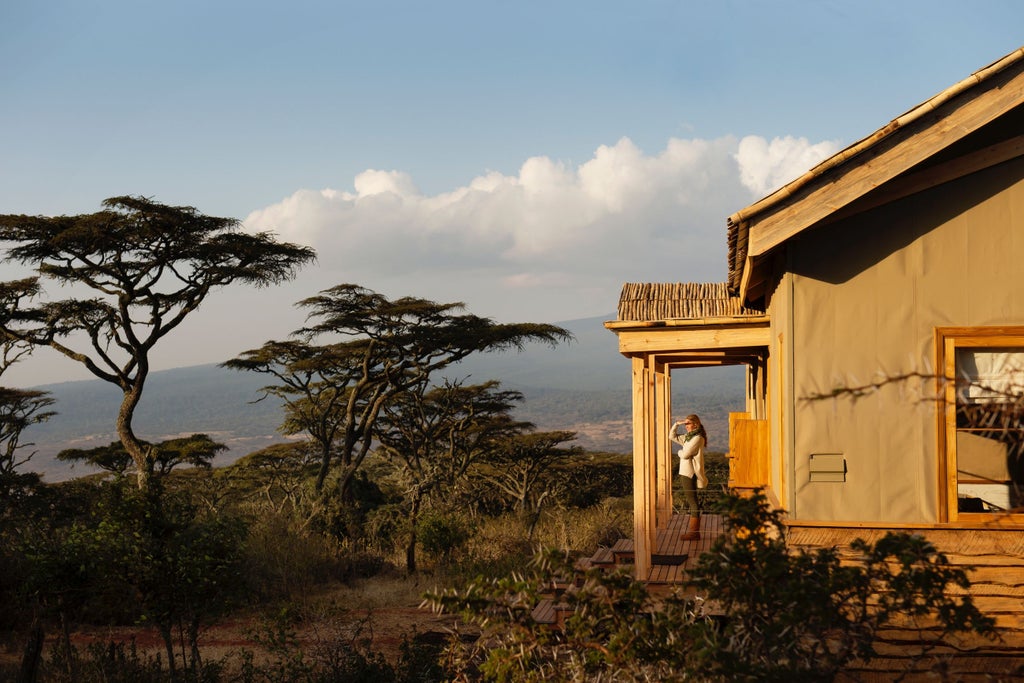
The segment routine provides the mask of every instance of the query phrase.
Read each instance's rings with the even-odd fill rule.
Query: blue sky
[[[334,283],[355,282],[393,296],[414,295],[442,301],[465,301],[471,312],[505,321],[563,321],[613,313],[621,285],[628,281],[719,281],[725,278],[725,218],[787,180],[1024,43],[1024,4],[1013,0],[870,2],[722,0],[714,2],[495,1],[349,2],[2,0],[0,12],[0,212],[52,215],[94,212],[105,197],[132,193],[245,221],[248,229],[266,229],[318,249],[320,261],[286,286],[258,292],[229,289],[219,292],[156,352],[156,368],[217,362],[289,332],[302,322],[292,303]],[[73,366],[42,354],[4,379],[23,384],[87,377]]]

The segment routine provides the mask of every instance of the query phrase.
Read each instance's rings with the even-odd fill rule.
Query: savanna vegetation
[[[946,632],[993,630],[967,596],[951,597],[948,588],[964,588],[967,579],[921,538],[899,534],[862,548],[863,562],[849,566],[830,551],[794,555],[781,540],[781,521],[760,496],[741,498],[724,494],[725,458],[713,457],[703,504],[723,511],[731,532],[718,541],[678,596],[656,599],[628,575],[592,573],[570,597],[576,611],[561,630],[534,623],[531,614],[542,589],[573,570],[573,560],[632,533],[630,457],[583,451],[570,431],[539,431],[515,415],[521,394],[503,388],[498,378],[472,384],[445,371],[469,354],[567,341],[567,331],[549,324],[501,324],[463,312],[462,306],[409,297],[393,300],[355,285],[340,285],[299,302],[309,313],[307,327],[226,361],[226,367],[267,377],[262,395],[282,402],[281,431],[293,439],[247,455],[226,468],[210,467],[222,445],[202,434],[152,443],[135,434],[131,416],[144,389],[150,349],[216,288],[232,282],[272,285],[314,257],[308,249],[235,232],[238,223],[138,198],[115,198],[95,215],[55,218],[0,216],[0,239],[12,244],[6,255],[86,295],[47,302],[37,277],[0,284],[0,330],[4,343],[1,370],[42,344],[58,350],[122,389],[124,399],[115,420],[120,441],[99,448],[68,450],[60,457],[97,466],[102,474],[50,485],[32,473],[28,437],[34,424],[61,417],[45,392],[0,390],[0,628],[5,652],[0,678],[24,681],[111,681],[830,680],[853,658],[871,658],[876,632],[897,616],[935,619]],[[356,612],[354,597],[375,584],[424,599],[424,607],[460,616],[451,638],[429,639],[411,630],[398,648],[384,651],[374,638],[372,618]],[[228,652],[204,652],[203,633],[229,618],[248,623],[247,642]],[[144,647],[131,639],[102,639],[84,645],[74,633],[135,626],[157,632],[159,648]]]

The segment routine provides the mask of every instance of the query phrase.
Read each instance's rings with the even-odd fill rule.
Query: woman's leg
[[[681,536],[682,540],[693,541],[700,539],[700,513],[697,495],[696,476],[690,477],[682,476],[682,491],[687,503],[690,516],[688,522],[687,531]]]
[[[697,496],[696,475],[691,477],[681,476],[682,483],[681,489],[686,502],[689,514],[693,517],[699,517],[699,508]]]

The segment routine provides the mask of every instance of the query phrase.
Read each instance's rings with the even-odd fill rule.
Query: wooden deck
[[[679,514],[673,516],[668,525],[657,532],[650,572],[645,582],[653,595],[664,595],[676,589],[685,582],[686,572],[695,566],[701,554],[709,550],[714,542],[723,532],[722,516],[706,514],[701,517],[701,537],[696,540],[683,540],[681,536],[687,532],[689,514]],[[582,585],[584,573],[592,569],[613,570],[632,566],[634,562],[634,544],[631,538],[618,539],[611,547],[600,547],[591,556],[580,559],[575,565],[576,579],[571,585],[576,588]],[[559,625],[568,613],[568,609],[562,598],[563,591],[557,591],[540,602],[533,611],[533,618],[537,623]]]
[[[701,539],[690,541],[682,540],[682,536],[686,533],[689,515],[677,514],[672,517],[667,527],[658,530],[652,558],[652,565],[682,565],[686,567],[694,567],[700,554],[709,550],[714,542],[723,532],[721,515],[703,514],[700,519]]]

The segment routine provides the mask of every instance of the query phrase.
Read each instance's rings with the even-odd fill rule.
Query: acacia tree
[[[371,380],[360,348],[342,344],[320,346],[297,339],[284,341],[268,341],[260,348],[247,351],[222,365],[230,369],[254,371],[273,376],[278,382],[262,387],[260,401],[272,396],[283,400],[286,416],[278,431],[286,435],[307,434],[318,453],[315,491],[322,491],[335,450],[335,442],[348,422],[366,418],[357,412],[358,402],[370,391]]]
[[[523,398],[520,392],[500,389],[497,380],[471,387],[448,381],[432,390],[423,384],[401,394],[385,408],[375,430],[383,451],[391,460],[400,464],[401,478],[405,487],[409,536],[406,551],[407,572],[416,572],[416,543],[420,513],[425,499],[431,494],[450,495],[465,478],[470,467],[504,449],[506,442],[533,425],[511,419],[511,412],[516,402]]]
[[[477,475],[490,486],[498,490],[511,501],[515,510],[520,513],[539,512],[544,500],[550,492],[550,488],[544,486],[545,478],[556,464],[583,453],[579,446],[566,447],[562,444],[576,439],[576,433],[571,431],[551,431],[519,434],[503,443],[503,447],[494,453],[482,467],[478,468]]]
[[[225,444],[213,441],[207,434],[194,434],[187,437],[174,438],[155,444],[144,443],[152,454],[154,471],[162,475],[169,473],[177,465],[187,465],[209,470],[216,455],[229,449]],[[106,446],[84,449],[66,449],[59,452],[56,457],[61,461],[74,463],[81,462],[113,473],[119,477],[124,476],[133,465],[133,460],[121,442],[115,441]]]
[[[34,444],[22,442],[23,432],[31,426],[48,420],[57,413],[47,409],[56,402],[48,392],[37,390],[0,387],[0,520],[19,496],[23,495],[38,485],[41,479],[37,473],[20,471],[34,454],[24,450]],[[12,365],[31,353],[33,346],[0,334],[0,375],[4,374]],[[0,282],[0,300],[11,300],[12,293],[15,301],[28,284],[20,281],[7,288]]]
[[[0,387],[0,520],[10,506],[27,491],[32,490],[40,481],[39,474],[19,471],[31,458],[32,454],[22,455],[23,448],[33,445],[21,442],[22,433],[30,426],[47,420],[56,413],[45,409],[56,401],[46,392],[37,390]]]
[[[6,295],[0,298],[0,332],[17,341],[51,348],[85,366],[95,376],[120,388],[123,396],[116,420],[117,435],[137,467],[139,488],[146,488],[153,473],[155,453],[134,433],[133,418],[150,371],[150,351],[200,305],[214,289],[236,282],[260,288],[290,279],[298,268],[316,258],[311,248],[276,241],[271,233],[247,234],[240,231],[237,219],[206,216],[191,207],[168,206],[143,197],[124,196],[106,199],[100,212],[71,216],[0,215],[0,241],[9,244],[4,260],[34,267],[37,277],[2,284]],[[42,297],[41,281],[49,279],[76,292],[75,298],[47,300],[29,306],[26,302]]]
[[[264,396],[274,395],[285,399],[287,417],[282,429],[289,433],[308,432],[322,450],[315,488],[321,492],[331,466],[339,465],[338,491],[343,499],[348,499],[352,480],[371,448],[373,427],[384,405],[400,393],[429,381],[437,372],[477,352],[522,349],[529,341],[553,344],[573,338],[568,331],[555,325],[528,323],[499,324],[489,319],[463,313],[463,303],[440,303],[413,297],[393,299],[354,284],[341,284],[297,303],[308,309],[309,325],[295,332],[293,342],[270,342],[223,364],[228,368],[260,372],[273,376],[278,382],[262,389]],[[331,342],[319,346],[313,341],[326,336]]]

